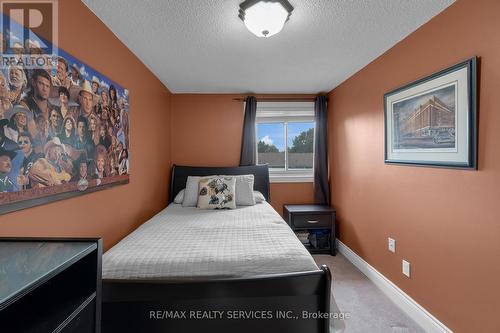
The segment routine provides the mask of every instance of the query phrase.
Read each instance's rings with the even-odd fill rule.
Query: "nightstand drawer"
[[[323,227],[331,228],[332,224],[331,214],[307,214],[303,215],[297,214],[292,214],[292,225],[296,228],[316,228]]]

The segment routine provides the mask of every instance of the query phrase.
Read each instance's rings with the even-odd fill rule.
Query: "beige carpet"
[[[318,264],[326,264],[332,272],[333,278],[333,293],[339,310],[344,313],[345,333],[403,333],[426,332],[404,313],[387,297],[362,273],[343,256],[337,253],[337,256],[321,255],[315,255],[313,256]]]

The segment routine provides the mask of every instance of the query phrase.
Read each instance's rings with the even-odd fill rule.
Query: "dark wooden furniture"
[[[306,319],[302,318],[303,311],[310,313],[330,313],[331,275],[327,265],[320,269],[313,271],[256,276],[251,278],[211,278],[192,280],[159,279],[153,280],[111,280],[103,279],[103,300],[102,329],[104,333],[113,332],[146,332],[150,333],[171,332],[196,333],[200,332],[237,333],[274,332],[301,333],[329,333],[329,319],[315,317]],[[180,190],[185,187],[187,176],[230,175],[255,174],[255,189],[261,191],[265,197],[269,199],[269,175],[267,166],[229,167],[187,167],[174,165],[171,175],[170,203]],[[203,318],[193,318],[197,314],[215,314],[215,311],[221,311],[221,317]],[[252,318],[244,318],[247,316],[257,316]]]
[[[303,244],[312,254],[328,254],[335,255],[335,210],[329,206],[319,205],[284,205],[283,211],[284,219],[294,231],[309,230],[326,229],[330,230],[330,247],[326,249],[318,249],[313,247],[309,244]]]
[[[198,176],[221,175],[235,175],[254,174],[254,190],[260,191],[269,203],[270,200],[269,175],[268,165],[231,167],[201,167],[179,166],[174,164],[172,168],[169,197],[169,203],[173,202],[177,193],[186,187],[187,176]]]
[[[37,332],[86,333],[100,332],[101,290],[101,239],[70,239],[10,238],[0,238],[0,332],[20,332],[33,333]]]

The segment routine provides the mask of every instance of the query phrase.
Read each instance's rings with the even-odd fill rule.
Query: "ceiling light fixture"
[[[280,32],[282,29],[285,23],[289,18],[294,8],[287,0],[247,0],[240,4],[239,17],[244,23],[248,30],[259,37],[270,37]]]

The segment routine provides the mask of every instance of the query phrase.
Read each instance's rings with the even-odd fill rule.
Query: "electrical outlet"
[[[388,240],[388,250],[391,252],[395,253],[396,251],[396,243],[395,239],[393,239],[389,237]]]
[[[402,260],[402,272],[405,276],[410,277],[410,263],[405,260]]]

